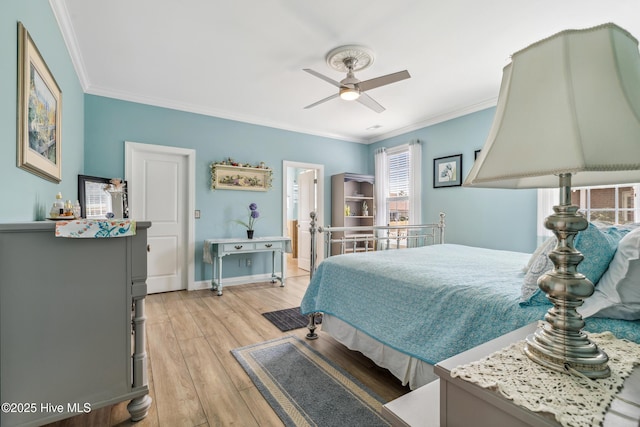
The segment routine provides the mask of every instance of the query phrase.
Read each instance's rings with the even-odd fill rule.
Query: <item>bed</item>
[[[533,254],[479,248],[435,241],[428,245],[397,250],[379,250],[362,253],[347,253],[325,258],[314,273],[301,304],[301,312],[306,315],[323,312],[322,329],[350,349],[360,351],[380,366],[387,368],[404,384],[414,389],[434,380],[433,367],[436,363],[528,324],[541,320],[551,305],[544,297],[525,285],[534,270],[544,270],[543,262],[553,245],[547,242]],[[596,307],[590,306],[585,330],[591,332],[611,331],[618,337],[640,342],[640,316],[628,315],[629,305],[625,302],[628,314],[616,315],[610,307],[603,310],[599,301]],[[640,246],[640,228],[630,233],[619,233],[615,243],[609,242],[614,251],[606,264],[612,263],[619,241],[631,240],[632,249]],[[631,305],[631,311],[640,311],[640,298]],[[629,280],[640,288],[638,276]],[[315,332],[310,322],[310,337]],[[632,291],[635,299],[638,292]],[[610,294],[605,297],[614,300]]]

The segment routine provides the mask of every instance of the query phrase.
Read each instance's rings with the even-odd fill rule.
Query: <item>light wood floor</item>
[[[141,421],[132,424],[126,409],[126,402],[55,423],[48,426],[123,426],[134,425],[138,427],[157,426],[282,426],[282,423],[230,352],[232,349],[290,334],[304,338],[307,328],[282,333],[263,317],[260,313],[299,306],[309,280],[308,273],[298,269],[294,260],[289,262],[289,273],[285,288],[268,282],[225,287],[223,296],[219,297],[209,290],[174,292],[150,295],[146,298],[148,362],[150,394],[153,400],[149,415]],[[408,392],[388,371],[378,367],[360,353],[351,351],[320,331],[318,340],[306,342],[343,368],[388,402]],[[322,391],[318,390],[318,398],[322,399]]]

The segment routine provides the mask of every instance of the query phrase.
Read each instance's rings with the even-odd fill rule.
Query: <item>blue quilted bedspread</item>
[[[301,304],[301,313],[321,312],[333,315],[394,349],[433,364],[535,321],[542,320],[550,305],[522,307],[518,304],[524,275],[523,270],[531,255],[523,253],[494,250],[450,244],[443,244],[412,249],[370,252],[335,256],[324,260],[319,266],[311,281]],[[585,330],[591,332],[612,331],[616,336],[640,343],[640,321],[629,321],[591,318],[586,320]]]

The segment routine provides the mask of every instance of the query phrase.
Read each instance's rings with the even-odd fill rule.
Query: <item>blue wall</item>
[[[536,190],[508,190],[469,188],[463,187],[433,188],[433,159],[451,155],[462,154],[463,178],[467,176],[473,164],[475,150],[481,149],[489,132],[495,111],[494,107],[369,145],[369,169],[373,174],[374,166],[373,154],[378,147],[391,147],[406,143],[413,139],[422,140],[422,222],[433,222],[437,220],[439,212],[445,212],[447,225],[445,236],[446,242],[498,249],[526,252],[534,252],[536,245],[536,230],[537,194]]]
[[[256,236],[282,235],[283,160],[325,165],[325,218],[330,218],[330,175],[345,172],[366,173],[368,166],[368,147],[364,145],[223,119],[96,96],[87,95],[85,101],[85,174],[106,177],[124,177],[124,141],[189,148],[196,150],[196,209],[201,210],[201,219],[196,220],[196,261],[195,280],[203,280],[211,274],[210,267],[202,264],[202,243],[206,238],[243,236],[245,230],[233,220],[246,219],[248,203],[256,202],[262,215],[256,225]],[[228,157],[247,164],[263,162],[273,169],[273,188],[267,192],[210,190],[210,164]],[[268,270],[268,258],[262,257],[249,268],[230,263],[223,271],[225,277],[258,274]]]
[[[84,153],[83,129],[84,125],[84,95],[58,26],[47,0],[1,0],[0,5],[0,95],[0,179],[1,184],[0,222],[42,220],[49,210],[57,192],[62,192],[64,199],[77,199],[77,175],[83,171]],[[17,54],[17,22],[22,21],[62,91],[62,180],[59,184],[48,181],[16,166]]]

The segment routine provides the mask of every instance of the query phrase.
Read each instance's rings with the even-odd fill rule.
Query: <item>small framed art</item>
[[[462,172],[462,154],[437,158],[434,159],[433,170],[434,170],[433,187],[436,188],[461,186],[462,184],[461,176]]]
[[[61,161],[62,148],[61,131],[62,93],[53,76],[26,29],[22,24],[18,22],[18,74],[17,127],[17,166],[52,182],[60,182],[62,174]]]

